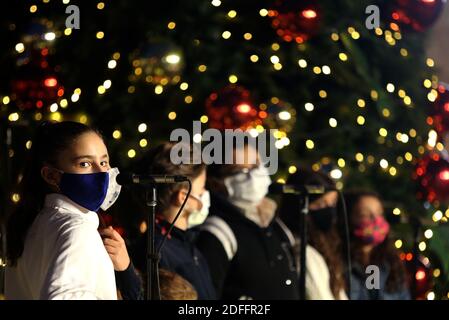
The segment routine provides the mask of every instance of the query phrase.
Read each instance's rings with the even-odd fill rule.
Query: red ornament
[[[260,124],[261,122],[258,116],[258,111],[251,101],[250,92],[246,89],[240,86],[234,85],[229,85],[217,92],[211,93],[206,102],[206,110],[209,120],[209,126],[220,130],[227,129],[234,129],[239,128],[243,130],[254,125]]]
[[[432,124],[438,133],[443,134],[449,131],[449,88],[447,84],[440,83],[437,90],[438,94],[436,99],[433,104],[433,107],[430,113],[432,117]]]
[[[417,180],[419,184],[419,189],[417,193],[418,199],[432,202],[436,201],[445,202],[449,202],[449,162],[444,159],[437,153],[432,153],[419,160],[414,175],[413,173],[413,178]]]
[[[11,82],[12,97],[16,104],[21,109],[31,109],[36,108],[40,109],[45,106],[49,106],[60,98],[64,93],[64,89],[60,84],[54,71],[49,66],[48,62],[46,61],[47,49],[43,49],[39,51],[34,51],[30,56],[18,69],[16,73],[16,76]]]
[[[445,1],[441,0],[396,0],[393,8],[391,11],[391,19],[396,23],[401,26],[402,29],[420,32],[427,30],[437,19],[442,11],[443,7]]]
[[[311,0],[304,1],[290,0],[276,0],[272,9],[269,10],[268,14],[272,19],[272,26],[276,31],[277,35],[281,37],[284,41],[289,42],[294,41],[298,43],[303,43],[315,34],[319,30],[320,16],[320,11],[317,4],[317,1]]]

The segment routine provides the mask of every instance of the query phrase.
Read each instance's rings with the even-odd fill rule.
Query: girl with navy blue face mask
[[[7,262],[5,290],[7,299],[117,299],[114,271],[115,261],[111,260],[110,251],[98,232],[99,220],[97,212],[100,208],[106,210],[115,202],[120,192],[120,187],[115,180],[118,170],[110,167],[108,151],[99,133],[83,124],[71,122],[45,123],[39,127],[36,137],[32,142],[32,155],[22,179],[21,203],[8,221]],[[125,253],[125,260],[129,259]]]

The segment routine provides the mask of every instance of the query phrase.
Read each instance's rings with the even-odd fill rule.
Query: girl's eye
[[[101,166],[108,166],[109,162],[108,164],[108,161],[103,161],[99,164],[101,164]]]
[[[90,163],[88,162],[81,162],[80,165],[82,168],[88,168],[90,165]]]

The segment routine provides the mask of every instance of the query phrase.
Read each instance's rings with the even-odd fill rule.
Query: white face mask
[[[121,189],[121,185],[117,184],[116,177],[117,177],[119,173],[119,169],[117,168],[111,168],[108,172],[109,176],[109,180],[107,192],[105,198],[102,203],[100,207],[101,209],[105,211],[108,209],[115,203],[119,196]]]
[[[231,203],[237,204],[258,205],[267,194],[271,181],[267,168],[260,164],[258,167],[247,172],[242,172],[224,179],[224,183],[227,189]]]
[[[191,228],[199,225],[203,223],[206,219],[209,213],[210,201],[210,196],[209,191],[206,190],[200,197],[195,196],[191,194],[190,196],[194,198],[199,201],[202,205],[200,210],[194,210],[189,214],[187,224],[188,222],[188,228]]]

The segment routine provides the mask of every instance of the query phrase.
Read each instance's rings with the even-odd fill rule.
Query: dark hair
[[[405,267],[400,259],[398,250],[394,246],[392,238],[388,234],[384,241],[373,249],[370,255],[368,264],[373,264],[380,265],[384,263],[389,264],[390,270],[386,283],[386,289],[389,293],[403,289],[406,282],[406,271]],[[350,191],[345,194],[345,198],[347,205],[351,235],[351,259],[364,266],[362,247],[363,247],[363,243],[354,238],[352,231],[354,230],[354,225],[351,218],[356,214],[356,208],[362,198],[367,197],[375,197],[382,205],[382,197],[377,193],[372,191],[364,190],[362,191]]]
[[[307,216],[308,225],[307,234],[308,243],[318,251],[323,257],[330,271],[330,289],[337,300],[342,290],[346,288],[343,258],[342,253],[343,251],[341,239],[338,229],[338,223],[335,223],[329,231],[323,231],[315,225],[314,220]],[[297,172],[289,176],[286,183],[290,184],[309,185],[319,185],[328,188],[335,188],[335,182],[322,172],[316,172],[306,169],[300,168]],[[299,219],[298,213],[300,205],[296,196],[288,195],[283,195],[279,212],[280,217],[291,230],[299,237]],[[321,196],[316,195],[310,195],[310,202],[312,202]]]
[[[142,160],[140,166],[146,168],[146,171],[153,174],[183,175],[193,180],[199,176],[205,169],[205,165],[203,163],[197,164],[174,164],[171,160],[170,156],[172,149],[177,143],[167,142],[158,146]],[[158,210],[161,214],[169,207],[173,200],[175,193],[183,188],[187,188],[186,183],[177,183],[175,184],[163,184],[158,186]],[[190,159],[193,159],[193,149],[190,145],[189,153]]]
[[[12,213],[7,222],[7,258],[9,264],[15,265],[22,254],[24,249],[24,244],[28,230],[36,217],[43,207],[46,195],[53,192],[49,185],[45,182],[41,175],[41,170],[44,165],[48,164],[57,167],[58,157],[66,149],[71,147],[72,143],[81,135],[85,133],[92,132],[99,134],[97,131],[81,123],[67,121],[58,123],[52,122],[43,122],[37,129],[32,145],[28,160],[19,187],[22,200],[19,204],[16,210]]]
[[[160,269],[159,272],[160,290],[160,294],[161,300],[198,300],[198,295],[196,291],[192,285],[188,281],[178,274],[168,270]]]

